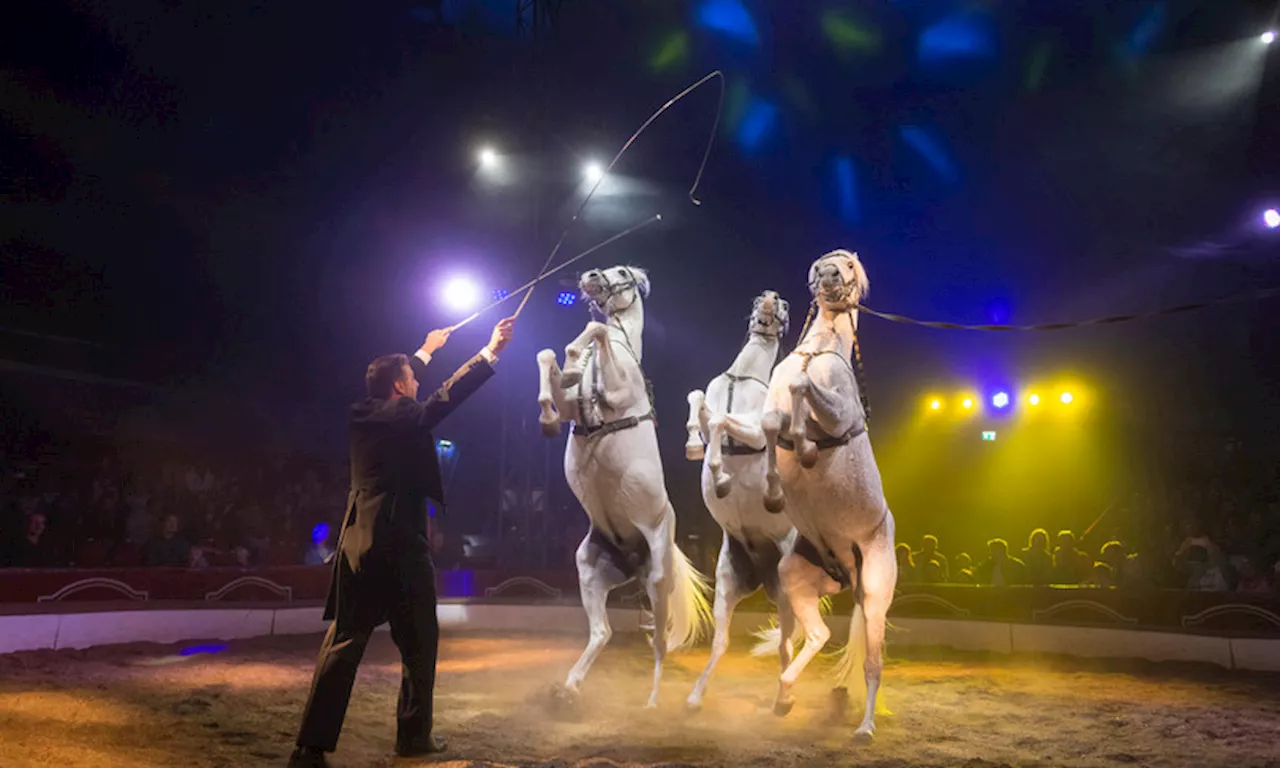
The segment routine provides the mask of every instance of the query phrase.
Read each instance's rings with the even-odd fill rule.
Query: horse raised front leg
[[[767,411],[761,418],[761,429],[765,437],[766,457],[766,487],[763,497],[764,505],[767,512],[777,514],[784,510],[786,501],[781,486],[777,462],[777,440],[784,425],[785,415],[779,411]]]
[[[723,470],[723,445],[726,429],[726,416],[722,413],[716,413],[711,416],[709,423],[707,466],[712,475],[716,497],[722,499],[730,493],[730,483],[732,476]]]
[[[792,406],[790,436],[801,466],[807,469],[812,467],[817,463],[818,451],[816,443],[807,437],[807,425],[810,409],[809,396],[812,389],[812,383],[808,375],[802,372],[789,384]]]
[[[688,394],[689,414],[686,424],[687,437],[686,444],[686,458],[691,461],[701,461],[705,454],[703,438],[703,423],[705,407],[705,393],[701,390],[696,390]]]
[[[561,373],[557,364],[555,351],[544,348],[537,356],[539,371],[539,385],[538,402],[540,410],[539,421],[543,435],[554,438],[561,432],[561,414],[557,411],[555,394],[561,383]]]
[[[562,375],[562,387],[569,388],[578,385],[581,381],[584,371],[583,355],[594,340],[600,347],[607,342],[607,327],[597,321],[593,321],[588,323],[581,334],[566,346],[565,353],[565,363]]]

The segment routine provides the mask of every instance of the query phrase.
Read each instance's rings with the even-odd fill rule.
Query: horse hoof
[[[700,443],[696,444],[686,444],[686,458],[690,461],[702,461],[705,456],[705,447]]]
[[[861,745],[866,745],[872,743],[874,738],[874,728],[870,727],[860,727],[855,733],[853,737],[853,743]]]
[[[703,706],[700,700],[691,699],[686,700],[685,707],[686,711],[690,713],[696,713],[701,711]]]
[[[816,444],[810,443],[806,443],[798,448],[797,452],[800,465],[805,469],[812,469],[816,464],[818,460],[818,453]]]
[[[795,698],[790,698],[776,700],[773,709],[774,714],[779,717],[785,717],[791,712],[795,704]]]
[[[551,438],[557,437],[561,431],[561,422],[555,422],[551,423],[539,421],[542,434],[546,437]]]
[[[579,691],[564,684],[556,684],[551,686],[548,695],[549,708],[552,714],[561,717],[575,717],[580,715],[581,695]]]
[[[719,499],[723,499],[727,497],[731,491],[730,478],[726,477],[715,483],[714,489],[716,497]]]
[[[767,495],[764,498],[764,506],[767,512],[774,514],[778,514],[783,512],[785,508],[785,497],[781,495],[774,497]]]

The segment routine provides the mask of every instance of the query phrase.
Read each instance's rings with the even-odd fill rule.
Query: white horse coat
[[[564,688],[576,696],[590,668],[612,636],[606,604],[609,591],[636,578],[642,580],[654,614],[654,679],[648,706],[656,706],[663,662],[667,651],[691,645],[701,637],[710,622],[706,580],[675,545],[676,515],[667,495],[652,407],[642,367],[643,301],[650,289],[644,270],[622,266],[585,272],[579,281],[583,292],[607,322],[589,322],[582,334],[565,348],[565,370],[559,370],[553,350],[538,353],[540,422],[546,435],[558,434],[563,417],[575,422],[565,453],[565,478],[590,519],[590,529],[576,553],[582,599],[591,626],[588,647],[568,674]]]
[[[855,607],[841,680],[851,669],[853,656],[847,652],[865,644],[866,699],[863,719],[854,736],[867,740],[873,735],[876,698],[881,676],[885,623],[898,576],[894,550],[894,525],[866,429],[866,417],[853,364],[857,317],[854,307],[870,286],[856,254],[838,249],[812,263],[808,280],[816,305],[810,328],[792,353],[776,367],[772,375],[762,427],[766,437],[768,470],[764,504],[772,513],[784,510],[799,534],[795,549],[784,556],[779,566],[782,589],[805,635],[805,645],[781,676],[775,711],[784,715],[795,703],[790,691],[800,674],[831,636],[819,612],[819,599],[849,586],[855,593]]]
[[[699,389],[689,394],[686,453],[689,460],[702,460],[702,495],[707,508],[724,532],[717,566],[714,608],[715,629],[709,661],[686,702],[690,709],[699,709],[712,672],[727,649],[732,615],[739,602],[762,586],[778,607],[783,636],[790,638],[794,623],[786,602],[778,593],[778,561],[794,544],[795,530],[785,516],[767,513],[763,505],[766,463],[764,434],[760,428],[771,373],[789,322],[789,305],[774,292],[768,290],[754,300],[747,341],[727,371],[710,381],[705,393]],[[784,670],[791,661],[791,642],[779,643],[779,657]]]

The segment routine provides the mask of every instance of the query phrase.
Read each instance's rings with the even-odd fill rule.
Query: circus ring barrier
[[[900,586],[890,613],[892,646],[935,647],[1000,654],[1022,653],[1206,663],[1232,669],[1280,671],[1280,601],[1272,597],[1156,590],[1110,590],[1064,587],[991,588],[951,585]],[[246,570],[221,568],[204,569],[0,570],[0,653],[39,649],[79,648],[133,642],[165,643],[319,633],[327,629],[321,615],[329,577],[329,568],[300,566]],[[482,631],[586,634],[587,627],[572,571],[518,573],[488,570],[447,570],[439,573],[440,619],[445,632]],[[614,594],[610,610],[615,632],[642,632],[646,617],[639,589],[625,587]],[[744,602],[734,618],[733,633],[745,635],[768,621],[769,605],[759,593]],[[850,596],[837,596],[830,621],[834,641],[844,641]]]

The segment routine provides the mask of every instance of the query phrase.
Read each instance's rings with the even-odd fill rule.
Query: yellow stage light
[[[1040,395],[1032,393],[1028,398],[1028,403],[1033,406],[1039,405],[1040,401]]]
[[[1060,396],[1060,402],[1065,405],[1073,402],[1074,398],[1071,392],[1063,392]]]
[[[974,403],[973,398],[967,397],[963,399],[961,404],[964,409],[971,409]]]
[[[939,411],[942,406],[942,402],[938,399],[933,399],[930,403],[930,409],[934,411]]]

